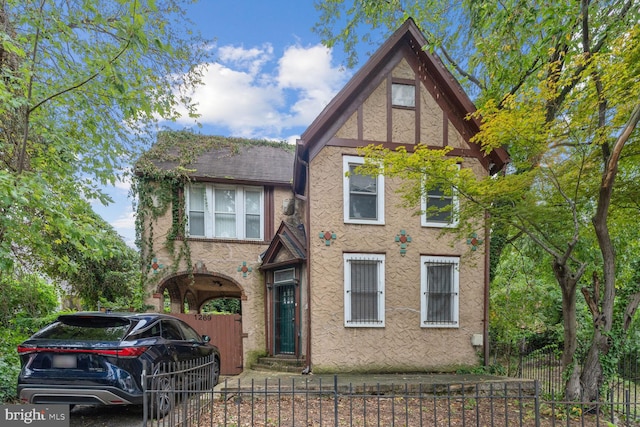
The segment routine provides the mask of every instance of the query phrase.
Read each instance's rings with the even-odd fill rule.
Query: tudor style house
[[[174,193],[173,206],[146,222],[142,252],[154,256],[150,272],[149,303],[160,311],[168,294],[172,313],[198,313],[207,301],[218,298],[240,298],[242,307],[238,343],[242,355],[239,369],[260,355],[295,360],[317,372],[364,371],[420,371],[452,369],[464,365],[476,365],[487,341],[488,305],[488,239],[482,218],[478,221],[477,238],[473,240],[442,233],[443,228],[456,227],[455,210],[459,205],[454,192],[432,191],[424,199],[424,205],[451,206],[451,211],[413,215],[416,210],[400,208],[397,179],[361,175],[354,169],[364,161],[356,148],[373,144],[412,150],[419,142],[433,148],[453,147],[450,155],[462,158],[461,168],[469,168],[480,177],[500,171],[507,161],[506,153],[498,149],[486,156],[469,140],[479,129],[478,121],[466,119],[476,108],[438,58],[422,48],[428,43],[410,18],[390,37],[327,106],[293,146],[262,141],[200,136],[177,144],[158,143],[148,154],[157,168],[167,171],[178,168],[189,177]],[[177,223],[181,229],[171,252],[165,241]],[[188,256],[176,256],[178,242],[188,247]],[[188,146],[193,158],[179,155]]]

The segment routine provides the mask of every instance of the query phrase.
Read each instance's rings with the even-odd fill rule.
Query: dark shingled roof
[[[294,146],[290,145],[285,142],[276,142],[261,140],[199,135],[184,133],[182,139],[180,133],[172,133],[168,138],[160,135],[157,143],[143,156],[144,160],[149,161],[158,168],[165,170],[180,168],[186,169],[190,177],[196,180],[227,181],[282,185],[291,183],[293,177],[294,155]]]

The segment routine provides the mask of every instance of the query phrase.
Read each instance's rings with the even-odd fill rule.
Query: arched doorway
[[[236,281],[226,276],[214,273],[200,271],[189,274],[185,272],[168,277],[158,285],[157,293],[163,300],[159,306],[166,312],[187,322],[202,335],[208,335],[221,352],[221,375],[236,375],[243,371],[243,345],[242,318],[240,313],[234,313],[214,314],[210,312],[202,312],[208,302],[222,300],[237,301],[237,305],[241,307],[242,301],[246,299],[243,289]]]
[[[208,301],[221,298],[231,298],[241,300],[246,299],[243,288],[234,280],[227,276],[219,274],[207,272],[194,272],[191,274],[185,272],[175,274],[166,278],[159,284],[156,292],[164,297],[168,294],[170,301],[159,306],[170,307],[168,312],[172,314],[185,312],[185,307],[188,307],[189,312],[199,313],[203,305]]]

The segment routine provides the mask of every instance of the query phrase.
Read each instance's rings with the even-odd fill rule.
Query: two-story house
[[[469,140],[479,129],[478,122],[467,117],[476,108],[438,58],[422,48],[428,43],[410,19],[389,38],[326,107],[293,147],[268,142],[177,134],[173,141],[161,141],[148,153],[150,161],[167,175],[188,177],[174,185],[170,205],[153,218],[147,215],[143,235],[143,252],[151,258],[149,303],[160,311],[168,294],[172,313],[198,312],[204,303],[215,298],[240,298],[242,303],[240,339],[244,364],[258,354],[295,359],[317,371],[421,371],[477,364],[487,340],[488,312],[488,237],[482,217],[478,221],[477,240],[441,233],[444,228],[456,227],[457,196],[437,189],[424,196],[422,215],[413,215],[416,210],[401,208],[398,179],[358,174],[356,167],[364,162],[356,148],[373,144],[394,148],[402,146],[411,151],[419,142],[434,148],[452,147],[451,155],[464,159],[459,167],[471,169],[479,177],[501,170],[508,158],[500,149],[486,156]],[[424,208],[433,205],[452,208],[434,213]],[[171,245],[166,244],[167,235],[175,239]]]

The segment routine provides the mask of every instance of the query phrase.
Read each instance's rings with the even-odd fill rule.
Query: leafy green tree
[[[149,144],[160,121],[175,118],[179,108],[193,112],[188,90],[200,82],[202,69],[193,65],[207,62],[208,51],[201,38],[190,31],[181,0],[94,0],[79,2],[56,0],[6,0],[0,3],[0,274],[9,275],[19,266],[45,270],[51,276],[80,276],[78,258],[100,262],[114,259],[119,244],[105,233],[103,225],[87,207],[88,199],[109,203],[109,197],[101,191],[101,185],[115,182],[119,175]]]
[[[217,298],[209,301],[202,306],[201,312],[206,313],[220,313],[241,314],[241,304],[239,299],[235,298]]]
[[[16,325],[16,319],[21,318],[33,318],[44,317],[56,310],[59,305],[59,290],[55,285],[46,282],[46,280],[36,274],[32,273],[30,274],[22,274],[13,278],[9,278],[5,276],[0,278],[0,328],[5,329],[13,329]]]
[[[548,256],[533,244],[523,235],[505,247],[491,284],[490,324],[492,336],[498,343],[517,342],[538,335],[550,336],[550,341],[562,342],[562,313],[560,292],[549,269],[544,267],[549,264],[540,262]]]
[[[358,28],[363,24],[395,30],[405,18],[414,17],[431,44],[426,47],[438,53],[475,98],[482,127],[475,140],[486,151],[505,146],[512,159],[506,175],[479,181],[452,166],[458,160],[420,148],[413,153],[387,151],[370,147],[365,154],[384,165],[384,173],[412,181],[405,188],[406,202],[415,206],[427,189],[422,186],[424,176],[454,185],[463,200],[463,219],[477,218],[485,209],[491,213],[492,227],[501,231],[503,242],[523,234],[548,254],[551,270],[561,292],[564,338],[563,365],[567,373],[566,398],[595,399],[616,356],[617,345],[622,341],[640,300],[637,283],[621,282],[625,270],[615,255],[633,247],[611,232],[624,230],[625,215],[614,212],[616,206],[627,206],[626,214],[637,215],[637,154],[639,139],[637,124],[640,119],[640,50],[639,3],[625,0],[536,3],[525,0],[463,2],[455,5],[441,0],[372,2],[329,0],[317,4],[323,15],[316,28],[330,44],[341,43],[350,51],[358,40]],[[592,315],[592,338],[584,360],[577,360],[578,333],[577,300],[580,290]],[[637,226],[627,219],[628,235],[636,235]],[[345,26],[342,20],[342,11],[348,15]]]
[[[54,247],[54,252],[58,255],[55,260],[49,267],[50,274],[66,284],[67,293],[80,299],[82,308],[95,310],[102,307],[119,310],[133,308],[143,312],[145,295],[141,278],[140,257],[137,251],[129,247],[125,243],[112,227],[93,212],[87,216],[100,225],[101,232],[100,236],[92,236],[104,246],[110,248],[110,252],[103,252],[101,256],[89,255],[85,252],[66,242],[61,242]],[[57,240],[59,236],[52,234],[44,234],[47,239]]]
[[[48,316],[59,308],[59,289],[39,275],[34,273],[22,273],[11,277],[4,275],[0,276],[0,334],[2,338],[0,342],[0,402],[12,401],[16,396],[16,385],[20,364],[16,346],[52,319]],[[41,323],[39,319],[47,319]]]

